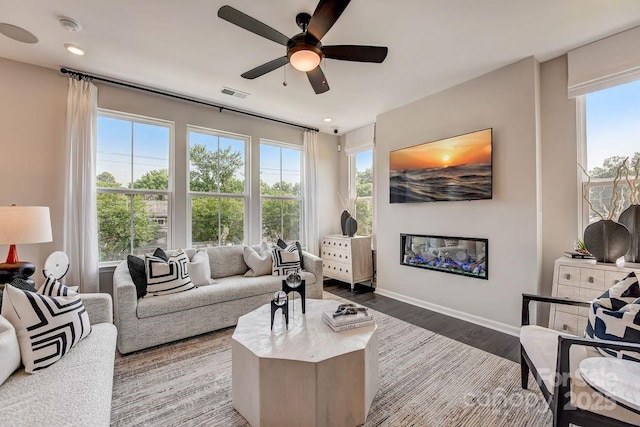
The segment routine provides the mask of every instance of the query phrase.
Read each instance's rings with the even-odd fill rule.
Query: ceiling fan
[[[306,73],[310,83],[317,95],[328,91],[329,87],[324,74],[319,65],[322,58],[361,62],[382,63],[388,54],[388,47],[355,45],[343,45],[323,46],[320,41],[335,23],[349,4],[351,0],[320,0],[312,16],[307,13],[299,13],[296,17],[296,23],[302,32],[290,38],[261,22],[228,5],[222,6],[217,13],[219,17],[251,32],[280,44],[286,46],[286,55],[261,65],[240,75],[248,79],[254,79],[277,69],[289,63],[295,68]]]

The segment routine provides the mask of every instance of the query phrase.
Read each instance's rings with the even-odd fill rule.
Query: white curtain
[[[319,253],[319,231],[318,196],[317,155],[317,132],[308,130],[303,133],[304,151],[304,166],[305,170],[304,181],[304,219],[307,251],[317,256]]]
[[[88,81],[69,78],[69,84],[67,104],[66,132],[67,174],[66,178],[63,251],[69,256],[70,264],[69,272],[65,278],[65,283],[69,285],[79,285],[81,292],[99,292],[98,240],[96,194],[96,165],[97,105],[97,87]]]

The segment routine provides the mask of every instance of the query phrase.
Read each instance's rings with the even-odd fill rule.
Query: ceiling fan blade
[[[335,45],[333,46],[323,46],[322,50],[323,54],[326,58],[341,60],[363,62],[367,62],[380,63],[384,61],[388,52],[388,47],[355,45]]]
[[[330,29],[335,23],[341,15],[350,2],[350,0],[320,0],[309,23],[307,32],[313,36],[319,41]]]
[[[314,90],[316,94],[320,94],[326,92],[330,89],[328,83],[324,74],[319,65],[316,68],[306,73],[308,77],[310,83]]]
[[[286,46],[289,41],[289,38],[276,30],[250,16],[249,16],[230,6],[224,5],[218,11],[218,16],[223,19],[246,30],[280,44]]]
[[[288,58],[285,56],[273,60],[248,71],[242,74],[241,77],[248,79],[254,79],[270,72],[285,65],[289,62]]]

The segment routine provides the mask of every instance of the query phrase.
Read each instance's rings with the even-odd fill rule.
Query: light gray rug
[[[380,387],[364,426],[551,426],[551,415],[534,381],[530,381],[531,390],[520,390],[518,364],[380,313],[373,311],[379,330],[380,358]],[[232,328],[124,356],[116,356],[112,410],[112,426],[150,425],[155,426],[248,426],[247,422],[232,406],[231,381],[231,340]]]

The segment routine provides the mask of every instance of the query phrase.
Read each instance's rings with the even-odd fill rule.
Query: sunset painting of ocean
[[[492,128],[390,152],[390,203],[430,202],[437,201],[460,201],[492,198]]]

